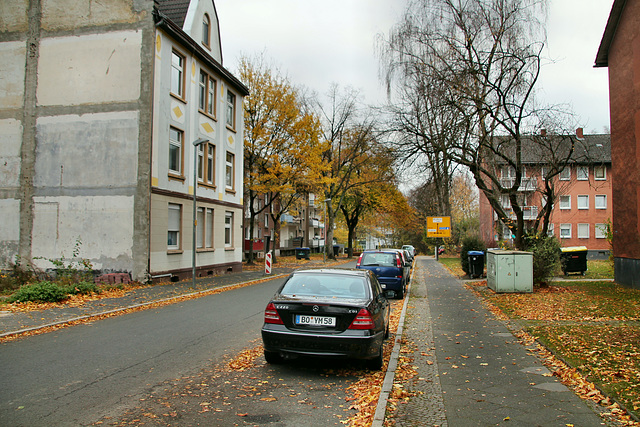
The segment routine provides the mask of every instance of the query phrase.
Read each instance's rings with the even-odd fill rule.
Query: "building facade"
[[[563,247],[586,246],[590,258],[607,258],[610,250],[610,244],[607,238],[607,225],[612,219],[612,179],[609,135],[582,135],[582,129],[578,129],[577,136],[580,140],[579,147],[585,147],[588,155],[578,151],[573,159],[581,159],[571,161],[553,181],[558,194],[551,216],[548,234],[557,237]],[[548,167],[532,156],[524,161],[524,174],[518,191],[524,213],[525,227],[530,228],[542,210],[543,202],[541,190]],[[508,228],[498,218],[483,192],[480,192],[479,208],[481,237],[492,246],[501,241],[511,241],[513,236]],[[515,176],[514,169],[505,166],[500,169],[500,178],[504,186],[510,186]],[[504,195],[502,199],[502,207],[515,219],[508,196]]]
[[[597,54],[595,67],[608,67],[609,75],[609,88],[612,155],[613,196],[613,247],[616,282],[634,288],[640,288],[640,0],[615,0]]]
[[[70,258],[77,246],[81,258],[89,260],[97,272],[126,272],[141,281],[157,275],[190,276],[192,212],[194,148],[191,142],[201,137],[208,140],[198,173],[202,178],[198,206],[213,225],[205,231],[206,219],[199,226],[198,263],[202,271],[241,267],[240,232],[242,205],[242,99],[247,89],[223,67],[217,17],[213,0],[167,1],[107,0],[99,3],[68,0],[9,1],[0,8],[0,49],[3,59],[0,69],[0,213],[6,220],[0,230],[0,267],[6,268],[19,258],[45,270],[53,266],[48,260]],[[215,82],[205,86],[212,102],[200,111],[202,70]],[[228,215],[232,229],[227,233]],[[215,85],[214,95],[208,90]]]

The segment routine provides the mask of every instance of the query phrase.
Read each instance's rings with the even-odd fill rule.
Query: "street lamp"
[[[192,227],[193,231],[192,236],[193,240],[192,245],[192,283],[194,290],[196,283],[196,236],[197,218],[196,214],[197,210],[196,203],[196,196],[198,179],[197,174],[197,159],[198,161],[197,151],[199,146],[209,141],[208,139],[200,138],[194,141],[193,140],[194,152],[194,171],[193,175],[194,179],[193,194],[193,225]]]
[[[326,215],[326,207],[327,202],[329,202],[332,200],[329,198],[324,200],[324,210],[323,215],[324,225],[323,229],[324,239],[323,257],[323,263],[327,263],[326,262],[327,242],[326,241],[327,234],[326,230],[327,226]]]

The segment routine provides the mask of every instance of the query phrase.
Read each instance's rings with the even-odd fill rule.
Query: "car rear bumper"
[[[276,352],[283,354],[292,354],[329,357],[344,357],[362,359],[368,359],[378,356],[384,337],[384,331],[368,336],[346,336],[303,333],[292,331],[283,331],[273,330],[262,328],[262,337],[265,351]]]

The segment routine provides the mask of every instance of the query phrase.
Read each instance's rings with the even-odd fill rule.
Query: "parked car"
[[[261,332],[263,341],[265,358],[268,363],[280,363],[287,359],[303,355],[325,357],[342,357],[364,359],[369,368],[377,370],[381,368],[383,363],[383,342],[389,335],[390,305],[379,282],[373,273],[367,270],[345,269],[324,269],[322,270],[299,270],[291,274],[268,303],[264,315],[264,322]]]
[[[416,255],[416,251],[414,246],[410,245],[403,245],[402,248],[403,249],[408,251],[411,257],[411,259],[415,258]]]
[[[356,264],[356,269],[365,269],[373,271],[381,285],[388,295],[401,299],[404,297],[409,273],[409,269],[398,250],[387,249],[375,250],[364,251],[360,256]]]

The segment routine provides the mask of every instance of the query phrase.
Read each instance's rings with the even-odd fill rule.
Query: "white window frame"
[[[185,84],[186,56],[174,49],[172,49],[171,62],[171,94],[183,100],[185,99]]]
[[[577,180],[582,181],[588,181],[589,179],[589,167],[587,166],[577,166],[576,170],[576,174]]]
[[[601,224],[595,224],[595,238],[598,239],[606,239],[606,235],[607,225],[605,224],[599,223]]]
[[[607,209],[607,195],[595,195],[595,209]]]
[[[554,236],[554,225],[553,223],[549,223],[547,232],[547,236],[552,237]]]
[[[597,165],[595,166],[594,167],[594,180],[599,181],[606,181],[606,166],[604,165]],[[598,173],[601,171],[601,174]]]
[[[184,158],[184,132],[177,128],[170,126],[169,133],[169,145],[168,162],[168,166],[169,174],[173,174],[182,177],[184,164],[183,162]],[[172,169],[171,165],[172,161],[172,148],[177,149],[177,154],[178,158],[176,159],[177,169]],[[179,137],[176,139],[174,138],[174,134]]]
[[[578,195],[577,198],[577,208],[581,210],[588,210],[589,208],[589,195]]]
[[[567,181],[571,180],[571,167],[569,166],[565,166],[565,168],[560,172],[559,176],[559,180]]]
[[[233,224],[234,220],[233,216],[233,212],[228,212],[228,210],[225,214],[225,248],[233,248]]]
[[[577,225],[577,237],[580,239],[588,239],[590,234],[589,225],[590,224],[580,223],[578,224]]]
[[[572,230],[571,224],[560,224],[560,233],[559,235],[560,239],[570,239]],[[569,231],[568,232],[568,234],[566,233],[565,232],[563,236],[563,232]]]
[[[182,247],[182,204],[168,203],[167,237],[167,251],[180,251]]]
[[[227,127],[231,129],[231,130],[235,130],[236,126],[236,95],[231,91],[227,89],[227,95],[225,99],[226,109],[226,115],[225,120]]]
[[[562,210],[570,210],[571,208],[571,196],[569,195],[563,195],[559,196],[559,208]]]
[[[225,189],[228,191],[234,191],[235,187],[235,154],[227,150],[225,157]]]

